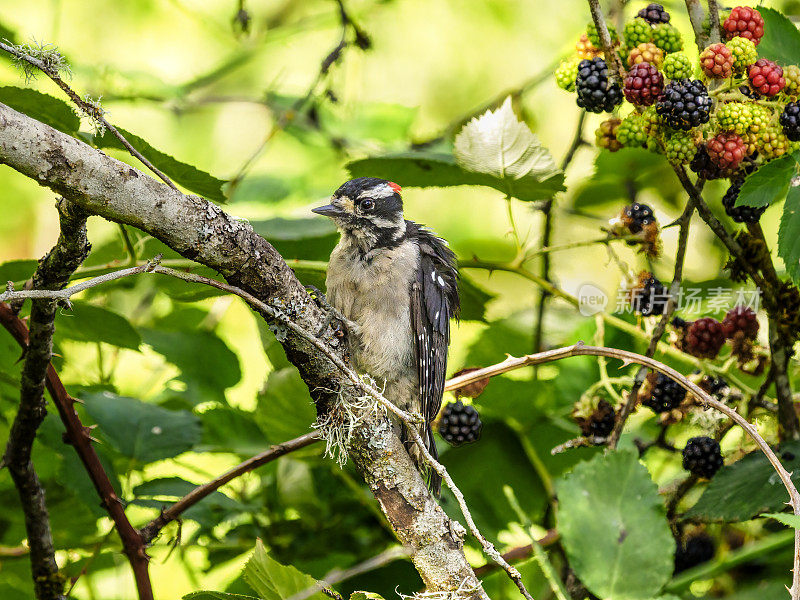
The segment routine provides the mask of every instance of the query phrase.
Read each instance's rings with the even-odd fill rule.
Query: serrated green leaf
[[[558,526],[571,566],[584,584],[597,596],[618,600],[648,600],[656,596],[672,575],[675,544],[666,519],[664,507],[655,484],[635,454],[629,451],[618,451],[607,455],[599,455],[587,462],[581,463],[570,473],[557,482],[559,503]]]
[[[195,592],[192,592],[183,596],[181,600],[263,600],[256,597],[223,592],[207,591],[199,591]]]
[[[564,178],[561,172],[540,181],[532,177],[528,177],[516,180],[500,179],[486,174],[467,171],[457,164],[454,157],[444,154],[425,152],[408,152],[352,161],[346,166],[352,177],[372,176],[391,180],[405,187],[448,187],[466,185],[484,186],[493,188],[524,201],[532,201],[550,198],[556,193],[565,189],[563,185]]]
[[[123,348],[138,350],[142,340],[139,334],[125,317],[107,309],[82,302],[74,301],[70,311],[61,311],[56,320],[56,335],[62,337],[73,340],[90,343],[102,342]]]
[[[793,153],[771,161],[747,176],[740,190],[735,206],[743,206],[762,207],[781,200],[785,197],[790,185],[791,178],[796,174],[798,153]]]
[[[484,114],[469,121],[456,136],[454,142],[454,155],[458,164],[468,171],[486,174],[502,180],[516,180],[532,177],[540,182],[560,172],[556,165],[552,156],[526,124],[518,120],[513,110],[510,95],[496,111],[487,110]]]
[[[779,477],[761,451],[751,453],[733,464],[722,467],[713,478],[695,505],[687,512],[687,516],[709,521],[741,521],[750,519],[764,512],[776,512],[784,508],[788,499],[788,494]],[[782,445],[781,459],[785,468],[793,474],[792,479],[796,485],[800,485],[800,442],[794,441]]]
[[[791,187],[787,194],[778,233],[778,254],[784,262],[786,270],[796,285],[800,282],[800,187]]]
[[[310,397],[308,389],[295,367],[288,367],[270,373],[265,386],[258,396],[258,404],[255,416],[256,420],[269,437],[270,443],[279,443],[293,438],[308,432],[316,418],[316,412]]]
[[[381,595],[376,593],[365,591],[354,591],[350,596],[350,600],[384,600]]]
[[[174,411],[152,404],[106,392],[89,394],[82,397],[86,410],[98,425],[98,430],[103,438],[125,456],[142,464],[173,457],[191,449],[200,440],[202,432],[199,418],[187,411]]]
[[[267,553],[261,540],[259,539],[252,557],[246,563],[243,574],[245,580],[263,600],[283,600],[297,593],[305,590],[317,584],[316,580],[292,566],[285,566],[272,559]],[[319,592],[309,597],[313,600],[326,600],[325,596]]]
[[[800,529],[800,515],[791,514],[787,513],[767,513],[761,516],[772,518],[788,526],[796,529]]]
[[[758,9],[764,20],[765,35],[757,48],[759,56],[773,60],[784,66],[800,63],[800,33],[794,23],[785,16],[776,10],[759,6]]]
[[[0,89],[0,103],[6,104],[13,109],[69,135],[76,135],[80,127],[80,120],[70,105],[61,100],[31,89],[3,85]]]
[[[118,126],[118,131],[127,139],[130,144],[156,167],[178,184],[192,192],[212,201],[223,203],[227,200],[222,188],[226,182],[158,150],[140,137]],[[94,136],[93,143],[99,148],[113,148],[128,152],[121,141],[110,131],[106,131],[102,136]]]

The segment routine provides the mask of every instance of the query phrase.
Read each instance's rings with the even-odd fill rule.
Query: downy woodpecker
[[[313,209],[314,213],[330,217],[339,229],[341,237],[330,258],[326,281],[328,303],[346,319],[349,348],[357,369],[369,374],[380,384],[385,383],[384,395],[400,409],[421,415],[424,420],[419,432],[429,451],[437,457],[431,422],[435,419],[441,405],[446,372],[451,317],[457,318],[460,304],[457,283],[458,275],[455,257],[445,241],[417,223],[404,219],[400,185],[376,178],[359,178],[344,183],[333,195],[329,205]],[[431,491],[439,495],[441,479],[421,461],[411,437],[402,425],[398,425],[398,432],[423,473],[427,475]]]

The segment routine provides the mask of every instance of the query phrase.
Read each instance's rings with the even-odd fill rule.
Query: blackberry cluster
[[[566,91],[571,92],[575,91],[576,77],[577,79],[579,59],[575,58],[575,59],[566,60],[561,62],[555,71],[555,76],[557,84],[560,88]]]
[[[641,9],[638,13],[638,17],[642,18],[653,25],[657,25],[661,23],[670,23],[670,15],[661,4],[651,3],[645,8]]]
[[[754,43],[749,39],[741,37],[735,37],[729,41],[726,45],[730,50],[734,59],[733,69],[735,73],[741,73],[745,71],[748,66],[756,62],[758,58],[758,54]]]
[[[728,175],[712,161],[705,145],[700,145],[694,157],[690,163],[690,169],[697,174],[697,176],[706,180],[711,180],[723,178]]]
[[[648,137],[645,129],[646,123],[644,117],[636,113],[633,113],[623,119],[618,128],[616,134],[617,140],[625,147],[646,147]]]
[[[668,290],[656,277],[649,273],[643,272],[639,278],[638,286],[631,291],[631,304],[634,310],[643,316],[660,315],[664,313],[668,299]]]
[[[733,171],[737,169],[744,158],[746,153],[746,148],[744,142],[740,136],[734,133],[720,133],[707,142],[706,147],[710,158],[722,171]]]
[[[784,67],[784,77],[786,84],[783,93],[792,98],[797,98],[800,87],[800,68],[796,65],[791,65]]]
[[[662,70],[665,77],[672,80],[687,79],[691,76],[693,69],[690,59],[683,52],[677,52],[666,56],[662,65]]]
[[[586,35],[590,43],[594,46],[600,48],[602,45],[598,31],[594,23],[590,23],[587,27]],[[615,27],[611,24],[607,22],[607,28],[612,45],[615,45],[620,41]]]
[[[646,62],[651,64],[658,68],[662,65],[664,58],[664,51],[653,43],[648,42],[635,46],[630,52],[628,56],[628,65],[633,66],[637,64]]]
[[[683,41],[679,31],[675,27],[670,24],[664,23],[653,28],[652,35],[653,43],[667,54],[678,52],[683,49]]]
[[[668,160],[675,164],[685,164],[690,162],[694,157],[697,151],[694,139],[690,132],[682,131],[678,130],[673,132],[665,138],[663,142],[664,152]]]
[[[710,117],[711,99],[704,84],[697,80],[681,79],[670,83],[666,86],[656,105],[656,111],[666,124],[676,129],[688,130],[708,122]]]
[[[717,106],[715,116],[721,130],[734,133],[741,136],[749,132],[750,127],[753,123],[753,113],[749,106],[742,102],[733,101]]]
[[[644,43],[652,41],[653,37],[653,30],[648,22],[641,18],[636,18],[625,24],[623,31],[623,38],[627,47],[632,48]]]
[[[648,375],[648,380],[650,384],[650,392],[648,396],[642,400],[642,404],[652,410],[657,414],[668,412],[678,407],[683,401],[686,395],[686,391],[680,384],[661,373]]]
[[[786,106],[780,116],[779,121],[787,138],[791,141],[800,141],[800,103],[796,102],[789,102]]]
[[[730,339],[736,335],[741,333],[746,339],[756,339],[759,329],[759,325],[756,314],[751,308],[744,306],[738,305],[729,310],[722,322],[723,329],[727,338]]]
[[[736,222],[741,223],[754,223],[758,222],[761,216],[765,211],[767,207],[735,206],[743,181],[737,180],[732,182],[722,199],[722,204],[727,215]]]
[[[782,68],[774,62],[763,58],[758,60],[749,67],[748,72],[748,77],[753,88],[759,93],[764,96],[774,96],[784,89],[786,84]]]
[[[473,405],[465,405],[459,399],[454,402],[448,403],[443,409],[438,428],[441,437],[448,443],[455,446],[476,442],[480,437],[482,426],[478,412]]]
[[[764,21],[758,10],[747,7],[735,7],[723,23],[723,28],[726,34],[726,38],[730,40],[736,37],[742,37],[750,40],[757,46],[764,34]]]
[[[582,433],[586,437],[597,437],[604,438],[611,434],[614,427],[616,419],[616,413],[612,405],[605,399],[595,400],[591,407],[582,407],[574,412],[575,419]]]
[[[610,80],[608,68],[605,61],[600,57],[589,60],[583,60],[579,63],[576,81],[577,97],[577,105],[590,112],[599,113],[612,111],[614,107],[622,102],[622,92],[617,84]]]
[[[682,452],[682,459],[683,468],[698,477],[709,479],[713,477],[716,473],[723,465],[723,460],[718,442],[711,438],[706,436],[700,436],[689,439]]]
[[[721,323],[712,317],[704,317],[693,322],[686,329],[685,335],[683,341],[683,349],[690,354],[699,358],[707,358],[711,359],[716,357],[724,344],[726,339],[724,331]]]
[[[677,544],[675,558],[675,572],[676,574],[712,560],[716,552],[716,548],[713,538],[706,533],[700,532],[687,537],[683,542]]]
[[[622,144],[617,140],[617,133],[621,120],[617,118],[613,118],[603,121],[595,132],[596,146],[610,151],[615,152],[622,148]]]
[[[621,219],[630,232],[634,234],[638,233],[642,230],[644,226],[648,225],[656,221],[654,213],[651,207],[643,203],[635,202],[624,207],[622,211]]]
[[[663,76],[654,65],[647,62],[641,62],[633,66],[628,73],[624,81],[623,90],[626,99],[631,103],[638,106],[648,106],[654,103],[663,91],[664,84],[664,80]]]
[[[725,397],[730,391],[730,387],[726,381],[721,377],[716,377],[705,375],[698,385],[702,389],[719,400],[724,401]]]

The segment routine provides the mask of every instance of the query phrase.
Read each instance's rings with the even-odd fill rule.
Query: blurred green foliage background
[[[347,13],[371,39],[371,48],[347,47],[300,112],[286,109],[306,94],[341,35],[338,6],[331,0],[247,0],[241,4],[251,19],[246,32],[235,20],[240,3],[233,0],[29,0],[0,2],[0,33],[12,41],[54,43],[71,63],[73,88],[102,102],[109,120],[177,159],[228,181],[226,210],[249,221],[289,259],[325,260],[336,239],[334,231],[308,213],[349,177],[345,165],[353,159],[406,149],[445,136],[437,147],[447,147],[464,118],[515,91],[515,108],[559,162],[570,144],[580,113],[571,96],[558,90],[549,72],[569,52],[588,21],[588,7],[580,0],[349,0]],[[57,366],[71,393],[82,398],[85,421],[98,424],[99,449],[114,474],[135,525],[145,523],[165,503],[267,446],[306,432],[315,415],[306,390],[263,325],[241,302],[152,277],[124,280],[87,293],[57,319]],[[151,548],[153,581],[158,598],[177,598],[199,588],[250,593],[239,578],[240,568],[260,537],[274,558],[320,578],[332,567],[347,567],[392,545],[394,537],[352,467],[341,470],[314,446],[232,482],[188,514],[181,528],[171,524]],[[466,494],[480,527],[504,549],[528,543],[501,490],[510,484],[541,534],[554,524],[547,493],[556,477],[596,452],[582,448],[552,457],[549,449],[579,433],[568,414],[581,393],[598,379],[597,360],[582,358],[539,368],[535,385],[528,370],[498,378],[477,401],[485,426],[481,443],[461,449],[443,449],[445,464]],[[50,415],[33,456],[47,489],[60,565],[77,581],[72,596],[83,599],[128,600],[136,595],[118,540],[72,450],[60,443],[60,422]],[[580,148],[566,175],[568,191],[555,198],[553,246],[602,236],[600,229],[633,197],[652,205],[662,226],[681,214],[684,198],[667,164],[658,157],[624,154],[602,157],[589,145]],[[489,188],[404,189],[406,215],[445,236],[462,259],[511,260],[515,251],[502,194]],[[465,366],[483,366],[533,350],[534,308],[539,288],[513,274],[469,271],[466,276],[489,294],[485,320],[464,320],[454,331],[450,372]],[[53,193],[8,168],[0,169],[0,280],[25,281],[58,235]],[[781,597],[792,551],[785,543],[767,556],[756,556],[759,572],[722,571],[680,591],[690,597]],[[553,253],[552,278],[571,294],[590,281],[614,298],[622,275],[602,246]],[[721,280],[726,253],[700,224],[692,228],[685,277],[706,288]],[[595,321],[556,299],[546,313],[544,344],[552,346],[596,339]],[[390,596],[418,590],[421,582],[409,563],[400,561],[344,585],[343,590],[368,589]],[[4,440],[15,409],[18,348],[0,333],[0,438]],[[94,249],[86,268],[127,259],[119,227],[92,217],[89,230]],[[0,547],[16,548],[24,537],[17,498],[8,478],[0,474]],[[3,556],[0,548],[0,597],[13,600],[31,597],[27,559]],[[773,535],[759,521],[715,530],[724,549]],[[681,473],[673,455],[654,449],[646,465],[657,484],[670,485]],[[519,232],[533,244],[541,233],[542,216],[531,203],[512,204]],[[671,278],[677,230],[664,229],[664,257],[650,266],[665,282]],[[657,431],[651,415],[637,415],[621,446],[632,449],[634,437]],[[646,342],[607,327],[605,344],[642,351]],[[548,590],[534,562],[519,566],[537,599]],[[131,230],[138,256],[146,260],[166,248]],[[692,55],[693,45],[682,3],[667,3]],[[513,597],[514,587],[495,574],[485,581],[492,598]],[[0,62],[0,85],[24,87],[19,72],[4,58]],[[637,271],[648,264],[635,250],[616,245],[620,258]],[[28,86],[60,98],[55,86],[41,75]],[[726,440],[726,451],[744,453],[745,441],[735,433]],[[773,240],[778,215],[768,211],[761,223]],[[590,114],[583,132],[590,141],[601,117]],[[155,421],[170,442],[153,448]],[[722,187],[709,185],[708,197],[718,210]],[[687,426],[674,443],[679,444],[698,429]],[[140,166],[123,152],[108,150],[113,156]],[[469,558],[482,565],[478,549],[469,546]],[[452,498],[444,496],[446,510],[458,514]],[[562,566],[563,552],[553,551],[553,561]],[[311,282],[322,275],[297,271]]]

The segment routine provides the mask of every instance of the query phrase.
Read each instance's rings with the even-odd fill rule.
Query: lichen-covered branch
[[[306,331],[318,331],[326,318],[276,250],[245,222],[232,217],[210,202],[195,196],[187,196],[148,177],[141,172],[0,103],[0,161],[23,174],[55,190],[90,213],[144,230],[184,256],[217,270],[232,284],[281,311]],[[351,449],[352,458],[378,500],[402,544],[410,549],[412,560],[429,591],[473,590],[472,597],[486,598],[463,552],[463,542],[456,533],[460,528],[439,508],[386,416],[365,419],[355,433]],[[322,415],[343,398],[353,400],[363,395],[311,341],[287,328],[280,337],[288,358],[298,369]],[[319,340],[333,347],[339,342],[330,326]],[[344,349],[338,346],[333,352],[344,358]]]
[[[17,489],[24,514],[36,597],[40,600],[63,598],[63,580],[56,563],[49,516],[45,500],[45,491],[38,478],[31,457],[33,445],[37,431],[47,413],[44,395],[46,373],[51,359],[55,316],[58,303],[52,299],[34,300],[31,308],[29,341],[26,350],[20,385],[20,404],[11,429],[3,458]],[[71,275],[88,254],[90,246],[86,237],[86,214],[62,199],[58,199],[61,233],[55,246],[41,261],[33,279],[33,287],[41,289],[58,289],[64,287]]]

